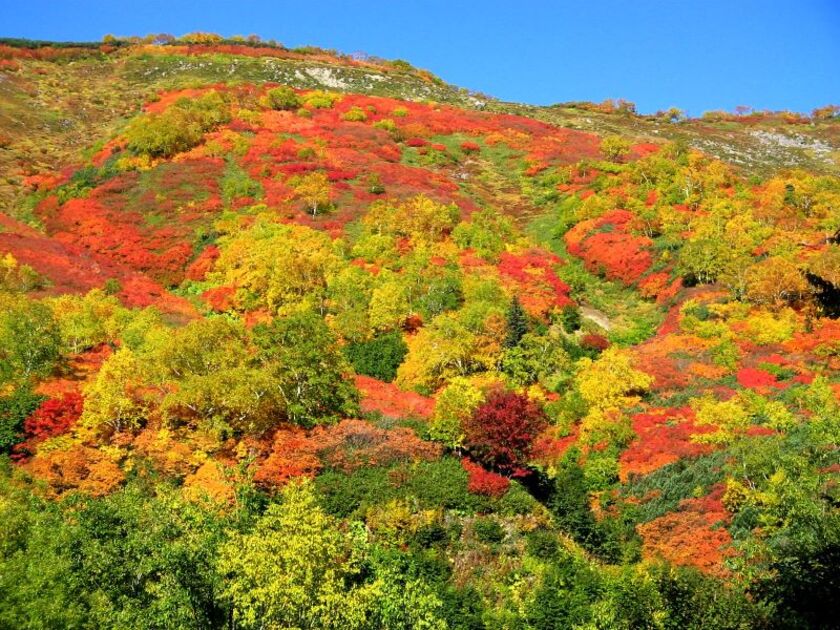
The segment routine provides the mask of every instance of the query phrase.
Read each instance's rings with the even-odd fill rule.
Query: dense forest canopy
[[[187,37],[107,38],[99,44],[0,41],[0,626],[14,628],[668,628],[836,628],[828,603],[838,599],[840,472],[840,108],[820,107],[809,116],[745,111],[686,120],[678,110],[642,118],[626,101],[529,109],[458,90],[409,64],[197,33]]]

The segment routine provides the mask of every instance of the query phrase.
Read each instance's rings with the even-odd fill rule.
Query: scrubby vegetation
[[[19,628],[821,628],[836,625],[827,603],[836,600],[840,392],[840,180],[828,169],[740,169],[680,142],[646,142],[630,103],[569,108],[626,122],[597,134],[556,126],[556,107],[534,112],[488,104],[483,113],[462,94],[445,105],[347,86],[280,84],[248,64],[318,61],[322,70],[364,70],[447,89],[404,62],[357,61],[331,53],[194,33],[187,37],[60,47],[8,42],[0,51],[12,80],[74,70],[63,58],[94,65],[120,49],[124,72],[136,73],[148,56],[163,69],[202,54],[209,64],[186,85],[148,75],[145,99],[125,124],[103,125],[83,155],[59,151],[61,169],[42,164],[17,183],[0,230],[0,626]],[[235,83],[221,83],[213,68],[232,59],[243,62]],[[837,118],[826,109],[813,122],[836,134]],[[682,125],[680,113],[665,113],[669,125]]]

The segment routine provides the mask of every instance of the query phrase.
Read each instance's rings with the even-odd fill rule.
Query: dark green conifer
[[[507,332],[504,344],[505,347],[510,348],[517,346],[522,338],[528,331],[527,316],[519,301],[518,296],[514,296],[507,313]]]

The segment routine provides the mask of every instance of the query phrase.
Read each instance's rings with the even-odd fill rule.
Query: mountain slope
[[[840,179],[836,176],[837,118],[758,115],[676,122],[634,115],[625,103],[541,108],[505,103],[454,88],[402,62],[354,59],[323,51],[210,40],[41,47],[13,41],[1,49],[0,114],[3,212],[0,216],[0,505],[7,526],[0,533],[0,626],[129,627],[589,628],[829,627],[823,602],[837,595],[832,573],[837,549],[840,391]]]

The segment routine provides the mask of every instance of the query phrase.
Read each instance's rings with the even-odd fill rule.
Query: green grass
[[[642,298],[636,291],[617,282],[604,279],[586,270],[583,262],[568,253],[562,237],[564,231],[563,226],[567,224],[571,205],[568,198],[555,206],[554,210],[536,217],[526,226],[526,233],[537,242],[545,246],[565,261],[557,270],[559,277],[571,287],[571,297],[577,302],[589,305],[607,315],[612,326],[607,336],[614,343],[621,345],[634,345],[651,337],[664,320],[665,313],[658,305]]]
[[[711,486],[721,481],[724,475],[724,467],[727,454],[723,451],[692,459],[683,459],[663,467],[645,476],[628,482],[621,491],[623,497],[641,499],[654,493],[654,497],[635,506],[627,506],[635,522],[640,523],[648,522],[678,508],[681,500],[704,496],[708,493]]]

